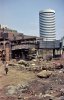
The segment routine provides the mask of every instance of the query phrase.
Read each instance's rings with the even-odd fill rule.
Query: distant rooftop
[[[17,32],[17,30],[11,29],[7,27],[9,26],[0,24],[0,29],[4,29],[5,31],[12,32]]]

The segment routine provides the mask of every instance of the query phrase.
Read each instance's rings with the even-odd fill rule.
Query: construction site
[[[6,27],[5,28],[1,28],[1,25],[0,28],[0,60],[3,61],[10,61],[12,59],[22,59],[20,58],[24,59],[28,59],[32,57],[33,59],[34,57],[39,55],[43,57],[48,55],[52,55],[50,56],[55,57],[56,55],[61,56],[63,54],[64,46],[63,47],[64,43],[63,45],[64,38],[60,40],[50,41],[43,41],[43,39],[39,37],[33,36],[24,35],[23,33],[19,33],[15,30],[10,29]]]
[[[63,43],[64,39],[63,37],[61,40],[56,40],[51,42],[49,41],[42,41],[42,38],[33,36],[29,36],[22,34],[24,33],[19,33],[15,30],[12,30],[8,28],[7,27],[3,28],[0,27],[0,100],[64,100],[64,41]],[[5,62],[9,63],[8,64],[8,71],[7,76],[4,69],[5,67]]]

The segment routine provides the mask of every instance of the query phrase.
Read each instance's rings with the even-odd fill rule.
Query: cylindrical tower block
[[[55,11],[50,9],[45,9],[47,10],[43,10],[39,12],[39,23],[40,33],[40,37],[42,37],[44,41],[54,41],[56,36],[55,35]]]

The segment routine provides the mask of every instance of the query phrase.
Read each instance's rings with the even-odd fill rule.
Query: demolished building
[[[36,38],[35,36],[29,36],[22,34],[24,33],[19,33],[15,30],[8,29],[7,27],[3,28],[0,28],[0,60],[4,60],[8,61],[13,58],[13,59],[26,58],[27,58],[28,53],[29,55],[29,50],[34,49],[32,50],[36,50],[37,47]]]
[[[28,56],[30,52],[30,50],[34,51],[34,53],[35,55],[42,51],[46,54],[49,50],[52,51],[52,55],[54,56],[55,54],[55,50],[60,50],[64,48],[62,46],[63,42],[59,40],[51,41],[52,42],[48,41],[43,41],[43,39],[39,37],[33,36],[24,35],[23,33],[19,33],[15,30],[10,29],[6,27],[5,28],[1,28],[0,26],[0,60],[6,61],[4,60],[9,61],[11,59],[22,59],[20,58],[24,59],[28,58]],[[45,52],[46,50],[46,53]]]

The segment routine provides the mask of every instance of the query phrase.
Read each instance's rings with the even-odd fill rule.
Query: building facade
[[[35,49],[37,48],[36,37],[34,36],[29,36],[22,34],[24,33],[19,33],[15,30],[10,29],[6,27],[2,28],[0,25],[0,62],[1,60],[4,61],[9,61],[11,59],[19,59],[23,58],[23,59],[27,58],[28,54],[29,56],[29,51],[33,49],[37,50]]]
[[[43,41],[54,41],[55,39],[55,11],[50,9],[45,9],[47,10],[43,10],[39,12],[39,23],[40,37],[44,38],[43,39]]]

